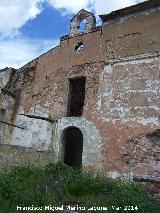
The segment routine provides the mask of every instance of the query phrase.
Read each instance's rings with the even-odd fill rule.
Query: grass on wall
[[[15,167],[8,173],[0,175],[0,213],[29,212],[53,212],[53,210],[46,206],[52,207],[66,205],[72,205],[76,206],[77,210],[72,212],[104,212],[105,211],[96,209],[97,207],[107,207],[106,212],[110,213],[119,212],[119,213],[126,212],[149,213],[158,213],[158,205],[151,202],[147,193],[142,185],[132,182],[115,181],[107,179],[102,175],[96,175],[92,172],[77,171],[62,164],[58,164],[56,165],[50,165],[45,168],[21,167]],[[42,209],[38,211],[37,210],[23,211],[17,210],[17,207],[39,207]],[[68,212],[66,211],[54,211],[55,212]],[[80,211],[80,207],[84,207],[82,211]],[[92,206],[96,208],[91,210]],[[134,208],[137,206],[138,210]]]

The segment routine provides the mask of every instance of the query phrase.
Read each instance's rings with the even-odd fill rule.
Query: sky
[[[109,13],[114,10],[122,8],[144,1],[145,0],[0,0],[0,12],[1,16],[0,21],[0,69],[7,67],[19,68],[28,62],[37,57],[48,50],[58,45],[60,37],[69,33],[70,19],[81,9],[85,9],[89,11],[94,13],[97,19],[97,24],[101,24],[100,20],[98,15],[103,14]]]

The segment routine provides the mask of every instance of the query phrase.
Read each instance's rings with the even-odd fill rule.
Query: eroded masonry
[[[101,15],[102,26],[96,26],[96,19],[93,14],[82,9],[71,19],[69,35],[60,38],[60,44],[19,69],[5,69],[0,71],[0,167],[28,163],[43,165],[62,161],[68,165],[77,167],[86,166],[103,169],[112,175],[127,174],[160,176],[160,116],[159,112],[160,100],[159,96],[160,88],[160,29],[159,25],[160,19],[160,0],[151,0],[140,4],[112,12],[106,15]],[[80,32],[80,23],[85,20],[85,32]]]

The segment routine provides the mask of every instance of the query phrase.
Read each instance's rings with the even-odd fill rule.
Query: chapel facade
[[[27,161],[41,165],[62,161],[70,166],[79,167],[91,167],[103,169],[113,175],[127,174],[160,176],[160,115],[159,111],[160,101],[159,95],[160,89],[160,4],[160,0],[150,0],[139,4],[101,15],[102,26],[96,26],[96,19],[93,14],[83,9],[78,12],[71,20],[69,34],[60,38],[60,44],[19,69],[6,69],[0,71],[0,152],[1,166],[17,164],[22,164]],[[85,30],[81,32],[80,25],[85,19]]]

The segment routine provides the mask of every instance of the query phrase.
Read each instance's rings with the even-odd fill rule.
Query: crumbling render
[[[160,129],[157,129],[153,131],[153,132],[145,134],[140,135],[133,139],[128,141],[128,143],[126,146],[126,152],[122,155],[125,162],[132,172],[139,176],[145,181],[147,180],[147,176],[150,176],[151,179],[155,180],[154,176],[155,177],[159,177],[160,175]]]

